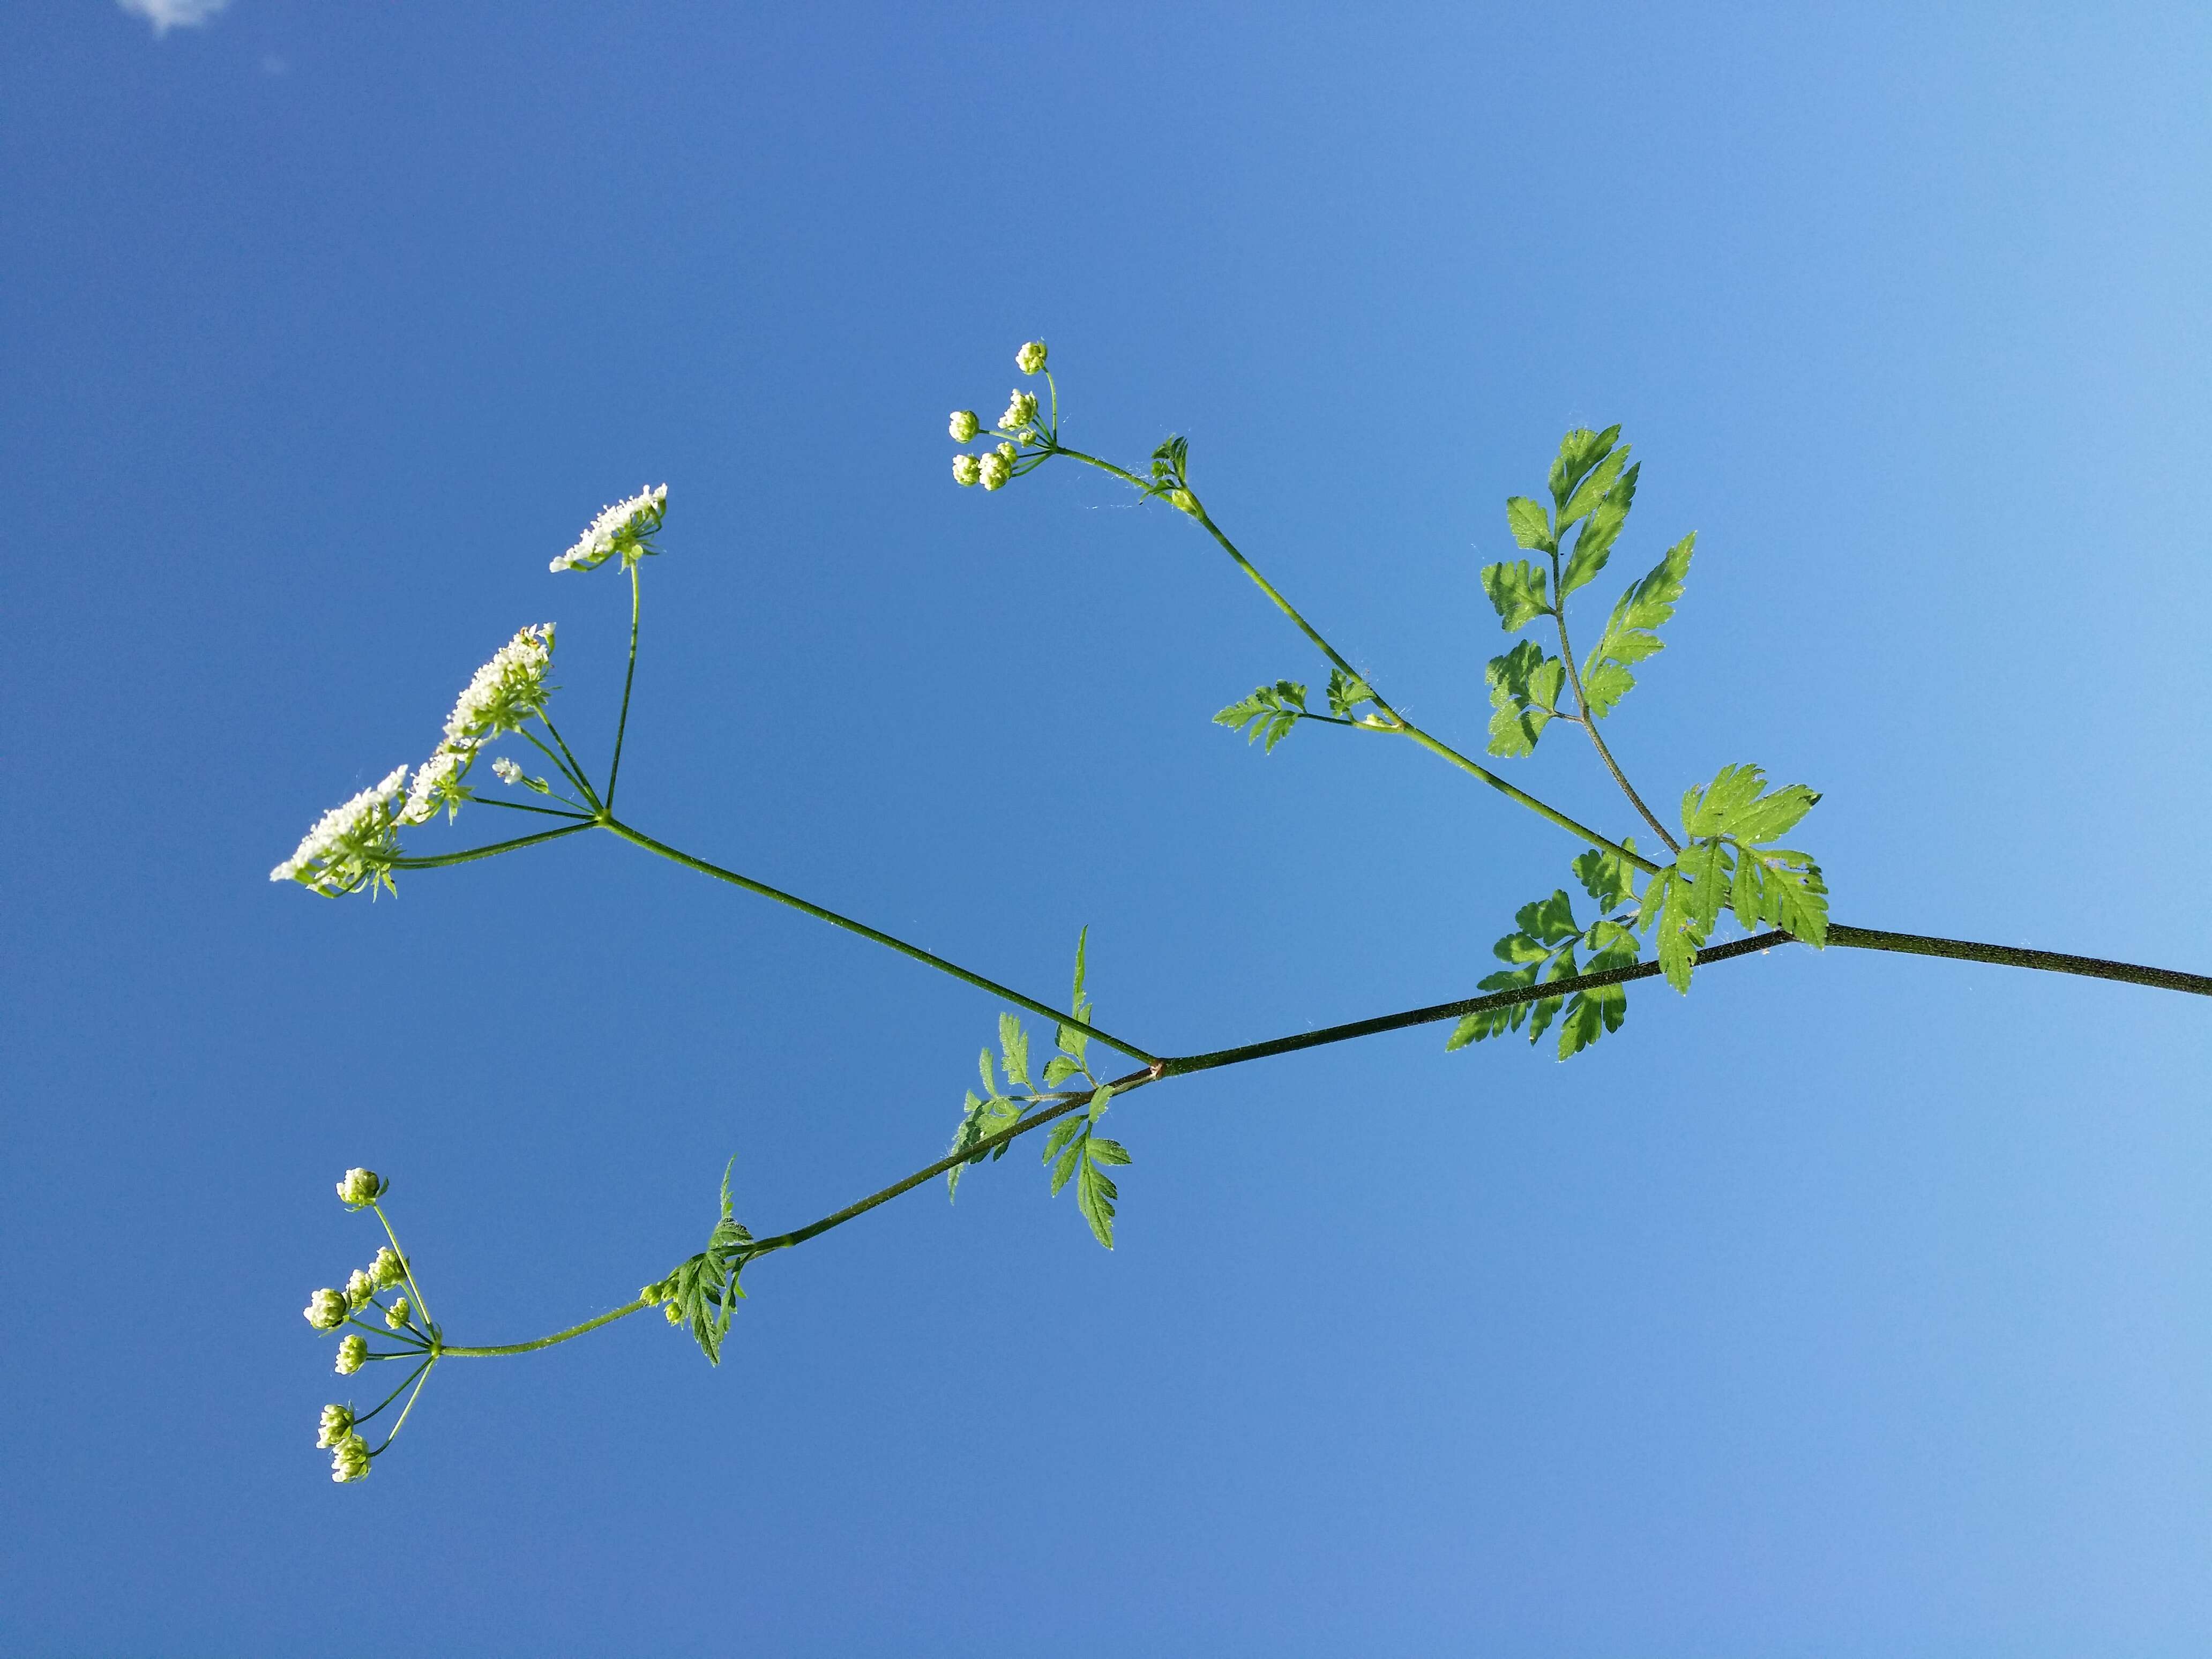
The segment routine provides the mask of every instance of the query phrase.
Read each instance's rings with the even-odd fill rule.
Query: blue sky
[[[988,496],[951,485],[945,411],[1000,407],[1021,339],[1050,341],[1072,442],[1133,462],[1177,430],[1213,515],[1401,707],[1478,744],[1498,632],[1475,579],[1568,425],[1622,422],[1646,470],[1614,574],[1699,532],[1688,598],[1613,735],[1656,800],[1740,760],[1826,792],[1803,830],[1847,921],[2199,969],[2209,964],[2194,829],[2212,805],[2203,709],[2212,24],[2195,8],[1073,8],[923,16],[914,9],[75,3],[0,18],[15,88],[0,110],[0,447],[15,492],[0,571],[9,957],[0,1224],[11,1262],[0,1631],[18,1652],[544,1651],[1764,1654],[2199,1652],[2212,1632],[2212,1149],[2202,1004],[2124,987],[1839,951],[1777,953],[1632,996],[1625,1031],[1566,1066],[1516,1043],[1447,1055],[1434,1028],[1176,1083],[1115,1110],[1133,1163],[1110,1256],[1017,1152],[755,1268],[722,1367],[643,1318],[526,1360],[444,1366],[372,1480],[334,1488],[311,1426],[337,1382],[296,1310],[375,1243],[330,1188],[369,1164],[455,1340],[520,1340],[615,1306],[703,1239],[724,1160],[756,1231],[799,1225],[939,1152],[1000,1004],[906,962],[594,836],[328,903],[265,878],[320,811],[428,748],[456,688],[520,623],[559,622],[562,729],[605,750],[626,621],[617,578],[544,571],[601,502],[668,480],[623,794],[641,828],[1052,999],[1084,925],[1102,1022],[1184,1053],[1469,994],[1516,906],[1568,881],[1569,841],[1410,747],[1312,729],[1264,758],[1206,718],[1261,679],[1322,678],[1303,643],[1185,520],[1067,469]],[[1588,754],[1552,740],[1513,775],[1595,822],[1632,829]]]

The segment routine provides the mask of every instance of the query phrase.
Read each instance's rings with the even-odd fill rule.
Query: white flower
[[[957,483],[963,486],[971,486],[977,483],[980,476],[980,464],[977,458],[971,454],[963,453],[955,457],[952,465],[953,475]]]
[[[949,425],[949,434],[955,442],[963,443],[971,441],[980,429],[980,418],[974,410],[957,410],[951,415]]]
[[[362,1168],[348,1169],[336,1189],[340,1200],[349,1207],[357,1208],[370,1203],[380,1196],[387,1188],[387,1183],[374,1171]]]
[[[550,568],[556,573],[567,569],[591,569],[618,553],[625,565],[634,564],[639,557],[655,552],[648,538],[659,528],[665,517],[667,485],[645,489],[635,495],[603,509],[568,550],[550,562]]]
[[[314,1291],[302,1313],[312,1327],[319,1331],[334,1330],[345,1322],[349,1311],[345,1295],[338,1290],[325,1288]]]
[[[270,871],[271,881],[296,880],[325,895],[333,896],[379,883],[390,888],[390,865],[399,854],[392,804],[405,781],[407,768],[402,765],[377,783],[324,814],[305,836],[293,855]]]
[[[1010,393],[1010,404],[998,423],[1001,429],[1012,432],[1018,432],[1028,427],[1034,420],[1038,405],[1035,396],[1018,390]]]
[[[403,1281],[405,1276],[405,1265],[398,1253],[389,1246],[380,1248],[368,1271],[376,1289],[388,1288]]]
[[[443,805],[453,816],[469,795],[461,781],[467,769],[467,756],[441,749],[416,769],[409,788],[406,802],[397,819],[404,826],[427,823]]]
[[[371,1455],[364,1437],[356,1431],[350,1431],[337,1443],[332,1454],[332,1479],[335,1482],[348,1483],[363,1479],[371,1470]]]
[[[525,626],[482,667],[459,695],[446,725],[441,750],[460,756],[471,756],[485,741],[502,732],[519,731],[527,719],[542,712],[550,692],[544,682],[550,669],[555,640],[554,625],[548,624]]]
[[[386,1322],[388,1328],[395,1331],[402,1330],[406,1325],[410,1310],[410,1304],[407,1297],[402,1297],[397,1299],[386,1315]]]
[[[335,1449],[353,1430],[354,1416],[349,1406],[327,1403],[321,1410],[317,1445],[320,1449]]]
[[[342,1339],[336,1362],[337,1373],[343,1376],[354,1374],[360,1370],[367,1357],[367,1345],[365,1338],[358,1334],[349,1334]]]
[[[511,786],[520,783],[523,777],[522,769],[517,763],[505,756],[495,759],[492,763],[493,771],[503,782]]]
[[[1001,448],[985,454],[979,460],[979,480],[986,490],[995,490],[1005,485],[1012,477],[1012,459]]]
[[[1034,374],[1044,368],[1047,359],[1047,345],[1041,340],[1028,342],[1018,349],[1017,356],[1017,367],[1024,374]]]
[[[344,1288],[349,1310],[356,1311],[368,1303],[376,1287],[369,1272],[356,1268],[349,1277]]]

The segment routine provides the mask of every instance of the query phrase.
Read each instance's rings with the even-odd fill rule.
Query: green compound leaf
[[[1640,465],[1627,468],[1595,501],[1583,523],[1559,586],[1561,599],[1595,577],[1602,570],[1628,516],[1640,471]],[[1625,445],[1593,475],[1593,481],[1628,452]]]
[[[1540,616],[1552,615],[1552,607],[1546,597],[1548,573],[1526,560],[1486,565],[1480,573],[1481,584],[1498,614],[1504,631],[1512,633]]]
[[[752,1239],[748,1231],[735,1220],[729,1184],[734,1158],[726,1166],[720,1193],[720,1212],[704,1251],[679,1264],[666,1278],[647,1289],[672,1325],[687,1325],[709,1363],[719,1366],[720,1350],[730,1324],[736,1300],[744,1297],[738,1279]]]
[[[1577,923],[1569,894],[1560,889],[1549,896],[1524,905],[1516,915],[1517,930],[1497,940],[1492,953],[1511,966],[1480,981],[1485,993],[1523,989],[1577,976],[1579,973],[1633,965],[1641,950],[1635,933],[1618,921],[1601,917],[1585,930]],[[1626,988],[1611,986],[1476,1011],[1462,1017],[1446,1042],[1448,1052],[1526,1026],[1532,1044],[1561,1017],[1558,1057],[1564,1060],[1620,1026],[1626,1015]],[[1601,860],[1620,864],[1619,855],[1592,853],[1576,860],[1577,872],[1606,909],[1628,896],[1626,866],[1616,871]],[[1591,953],[1578,968],[1576,953],[1579,945]]]
[[[1547,509],[1539,503],[1528,498],[1516,496],[1508,498],[1506,505],[1510,529],[1517,545],[1527,550],[1551,552],[1557,548]]]
[[[1588,516],[1613,491],[1619,480],[1631,449],[1624,445],[1611,450],[1577,486],[1559,514],[1559,531],[1563,536],[1569,526]]]
[[[1565,434],[1547,481],[1556,507],[1565,513],[1571,497],[1590,471],[1611,452],[1620,429],[1618,423],[1599,433],[1576,428]],[[1563,520],[1559,527],[1564,531],[1566,521]]]
[[[1348,675],[1340,669],[1332,668],[1327,689],[1327,699],[1332,714],[1340,719],[1353,719],[1359,706],[1374,700],[1374,693],[1364,680],[1357,676]]]
[[[1621,595],[1596,646],[1590,653],[1583,672],[1583,688],[1593,715],[1605,715],[1636,683],[1631,667],[1664,648],[1655,630],[1669,620],[1681,596],[1695,542],[1694,532],[1669,550],[1658,566]]]
[[[1264,739],[1264,751],[1270,751],[1305,714],[1306,686],[1285,679],[1256,688],[1252,694],[1219,711],[1213,718],[1214,722],[1245,732],[1249,742]]]
[[[1029,1073],[1029,1040],[1025,1030],[1013,1013],[1001,1012],[999,1024],[1003,1068],[1010,1083],[1028,1090],[1033,1087]]]
[[[1531,753],[1547,723],[1557,715],[1557,699],[1565,681],[1565,665],[1558,658],[1548,658],[1534,640],[1524,640],[1506,653],[1491,660],[1485,672],[1493,708],[1487,743],[1488,753],[1504,757],[1517,757]]]

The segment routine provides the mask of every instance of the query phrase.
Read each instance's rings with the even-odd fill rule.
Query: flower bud
[[[361,1167],[349,1170],[336,1188],[342,1201],[351,1207],[358,1208],[374,1201],[387,1189],[387,1184],[374,1172]]]
[[[999,489],[1010,480],[1012,474],[1012,461],[1006,454],[999,451],[994,451],[981,458],[979,465],[979,480],[987,491]]]
[[[1018,349],[1017,356],[1017,367],[1024,374],[1035,374],[1044,368],[1047,359],[1047,345],[1041,340],[1028,342]]]
[[[1035,395],[1016,391],[1010,394],[1010,403],[999,423],[1001,429],[1011,431],[1021,431],[1033,422],[1038,406]]]
[[[349,1310],[345,1295],[338,1290],[326,1288],[315,1290],[302,1313],[312,1327],[319,1331],[334,1330],[345,1322]]]
[[[981,428],[979,416],[973,410],[956,410],[950,416],[949,434],[955,442],[963,443],[972,441]]]
[[[340,1483],[349,1483],[363,1479],[371,1470],[370,1453],[364,1437],[357,1432],[349,1432],[337,1444],[332,1455],[332,1480]]]
[[[963,486],[971,486],[977,483],[980,476],[980,465],[976,456],[963,453],[955,457],[952,465],[953,475],[957,483]]]
[[[397,1251],[389,1246],[380,1248],[368,1271],[376,1289],[386,1289],[400,1283],[405,1279],[405,1264]]]
[[[327,1404],[322,1408],[317,1446],[321,1449],[334,1449],[353,1431],[354,1417],[349,1407],[338,1404]]]
[[[349,1311],[357,1311],[368,1303],[376,1287],[369,1273],[357,1268],[349,1277],[345,1286],[345,1294]]]
[[[357,1334],[349,1334],[342,1339],[335,1368],[337,1375],[349,1376],[359,1371],[367,1357],[366,1338]]]
[[[398,1298],[386,1313],[386,1322],[388,1327],[395,1331],[402,1330],[406,1325],[410,1310],[410,1304],[407,1297],[402,1297]]]

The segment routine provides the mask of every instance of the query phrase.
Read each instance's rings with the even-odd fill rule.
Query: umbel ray
[[[1509,498],[1506,520],[1522,558],[1484,567],[1480,584],[1512,644],[1485,668],[1492,712],[1479,760],[1415,722],[1293,606],[1218,526],[1191,485],[1186,441],[1170,436],[1138,471],[1063,443],[1055,384],[1042,341],[1019,349],[1016,368],[1044,393],[1017,388],[994,426],[968,410],[950,417],[955,482],[994,493],[1057,460],[1094,468],[1189,519],[1297,630],[1328,672],[1317,702],[1307,682],[1285,678],[1258,687],[1212,717],[1269,750],[1304,724],[1406,742],[1487,787],[1573,840],[1572,883],[1522,905],[1493,950],[1501,964],[1463,999],[1182,1056],[1156,1053],[1100,1025],[1086,986],[1085,936],[1077,939],[1073,988],[1063,1005],[1022,992],[867,924],[662,842],[617,815],[617,792],[637,664],[644,562],[659,553],[669,492],[653,487],[603,510],[550,568],[556,574],[617,566],[628,579],[631,623],[621,705],[603,781],[565,740],[550,711],[555,627],[526,625],[470,679],[426,762],[398,768],[321,818],[271,877],[330,896],[394,890],[398,874],[451,867],[594,831],[857,935],[1010,1004],[963,1098],[949,1151],[900,1179],[802,1227],[757,1237],[736,1218],[727,1167],[707,1246],[607,1313],[535,1340],[490,1346],[449,1342],[384,1211],[389,1183],[368,1169],[349,1170],[337,1191],[346,1207],[374,1214],[384,1237],[370,1263],[309,1299],[308,1324],[337,1338],[339,1375],[394,1363],[400,1379],[373,1407],[326,1404],[318,1430],[338,1482],[358,1481],[392,1444],[434,1370],[445,1359],[514,1357],[557,1345],[656,1307],[718,1364],[746,1268],[761,1257],[798,1247],[942,1176],[953,1193],[963,1172],[1037,1132],[1052,1192],[1073,1188],[1075,1206],[1100,1243],[1111,1249],[1126,1147],[1100,1131],[1108,1110],[1137,1091],[1208,1071],[1425,1024],[1448,1024],[1449,1049],[1516,1033],[1553,1040],[1563,1061],[1621,1029],[1631,984],[1657,976],[1686,994],[1698,970],[1785,945],[1876,951],[2112,980],[2151,988],[2212,996],[2212,976],[2083,957],[1858,927],[1831,920],[1826,874],[1812,854],[1788,845],[1821,798],[1801,783],[1771,787],[1759,765],[1736,763],[1684,790],[1672,819],[1652,809],[1606,740],[1605,722],[1636,684],[1686,591],[1696,538],[1685,535],[1621,592],[1577,651],[1569,601],[1603,574],[1626,529],[1641,473],[1617,427],[1565,434],[1540,495]],[[1494,768],[1526,757],[1556,726],[1575,727],[1644,831],[1611,838],[1523,790]],[[409,852],[401,837],[473,806],[524,813],[523,834],[447,852]],[[1026,1014],[1045,1022],[1054,1046],[1033,1051]],[[379,1444],[364,1430],[397,1407]]]

